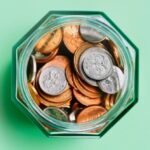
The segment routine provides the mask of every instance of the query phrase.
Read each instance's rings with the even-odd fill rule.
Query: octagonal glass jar
[[[138,49],[127,37],[104,13],[100,12],[74,11],[51,11],[43,17],[13,48],[13,56],[12,89],[12,98],[14,102],[19,108],[22,111],[35,122],[44,133],[49,136],[89,136],[100,137],[111,127],[137,102],[138,98]],[[124,72],[125,79],[123,88],[117,95],[117,101],[113,107],[102,116],[95,120],[84,123],[79,124],[71,122],[64,122],[56,119],[44,113],[34,101],[29,91],[27,83],[27,69],[28,63],[30,56],[33,51],[34,47],[39,39],[48,32],[50,32],[56,29],[70,24],[74,24],[79,25],[84,24],[96,29],[108,37],[114,42],[118,49],[119,55]]]

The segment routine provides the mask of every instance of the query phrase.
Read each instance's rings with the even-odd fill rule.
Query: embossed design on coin
[[[52,117],[58,120],[60,120],[66,122],[68,121],[68,114],[67,116],[66,112],[59,108],[55,107],[48,107],[44,109],[44,111],[47,115]]]
[[[84,57],[82,54],[79,60],[79,66],[78,67],[81,75],[84,80],[89,84],[93,86],[98,87],[98,85],[96,81],[92,79],[87,76],[86,75],[83,69],[83,63]]]
[[[119,68],[115,66],[113,66],[113,70],[111,75],[107,78],[103,80],[98,82],[98,84],[102,91],[103,91],[110,94],[114,94],[118,92],[123,86],[124,82],[124,75],[120,68]]]
[[[92,47],[85,51],[82,55],[86,55],[85,56],[83,63],[83,68],[85,72],[85,73],[88,77],[93,79],[95,80],[99,80],[103,79],[107,77],[111,74],[112,70],[112,61],[110,57],[107,53],[105,53],[103,49],[96,47]]]
[[[98,43],[105,39],[106,36],[98,31],[96,29],[86,25],[80,25],[80,33],[83,39],[89,42],[94,43]]]
[[[62,93],[65,89],[67,85],[67,83],[64,71],[61,68],[57,67],[49,67],[45,69],[41,72],[41,73],[39,77],[39,85],[40,87],[43,91],[44,92],[47,94],[52,95],[57,95]]]

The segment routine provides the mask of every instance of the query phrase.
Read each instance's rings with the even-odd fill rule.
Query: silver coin
[[[83,66],[83,61],[85,57],[85,55],[81,55],[79,60],[79,64],[78,68],[79,66],[79,71],[83,80],[89,84],[93,86],[98,87],[98,85],[96,81],[91,79],[85,75],[87,74],[84,73]]]
[[[98,82],[98,84],[101,90],[106,93],[110,94],[114,94],[118,92],[123,87],[124,81],[124,75],[120,68],[115,66],[113,66],[113,70],[111,75],[107,78],[103,80]]]
[[[96,29],[86,25],[80,25],[80,33],[83,39],[89,42],[94,43],[98,43],[105,39],[106,36],[98,31]]]
[[[64,92],[65,89],[67,85],[67,82],[64,70],[58,67],[48,67],[48,68],[43,69],[39,77],[39,85],[40,87],[43,91],[44,92],[49,95],[58,95]]]
[[[52,117],[56,119],[61,121],[68,122],[68,116],[66,112],[59,108],[55,107],[48,107],[43,110],[47,115]]]
[[[112,63],[113,65],[111,58],[108,54],[108,53],[105,52],[103,48],[96,47],[92,47],[85,51],[82,55],[85,55],[83,63],[83,69],[86,75],[90,78],[94,80],[101,80],[108,77],[111,74],[112,70]]]
[[[33,55],[31,55],[28,62],[27,71],[27,78],[29,82],[34,82],[36,75],[37,70],[37,66],[35,58]]]

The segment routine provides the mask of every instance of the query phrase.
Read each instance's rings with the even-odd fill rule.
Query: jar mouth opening
[[[32,111],[37,118],[42,122],[55,128],[66,131],[74,132],[89,131],[97,128],[106,124],[106,122],[110,121],[116,117],[118,116],[118,115],[123,109],[125,105],[128,100],[131,90],[132,86],[131,84],[133,79],[131,58],[130,54],[128,50],[125,46],[121,38],[118,34],[118,33],[108,26],[102,22],[95,20],[85,16],[62,16],[50,22],[45,26],[41,27],[34,32],[31,36],[29,41],[24,49],[24,50],[20,59],[19,70],[19,78],[20,76],[19,84],[21,91],[22,96],[25,101],[27,105]],[[88,24],[88,25],[93,27],[102,32],[108,37],[117,45],[120,55],[121,56],[124,63],[124,70],[125,78],[124,85],[120,93],[119,93],[117,101],[113,107],[106,113],[97,119],[92,121],[87,122],[78,124],[78,123],[67,122],[63,122],[47,115],[44,113],[40,107],[36,105],[27,87],[27,78],[26,73],[28,61],[31,54],[37,41],[45,34],[50,31],[52,31],[56,29],[65,25],[76,24],[82,24],[80,23]]]

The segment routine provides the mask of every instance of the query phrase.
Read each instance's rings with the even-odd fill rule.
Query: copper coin
[[[59,48],[56,48],[56,49],[52,51],[48,54],[42,54],[41,52],[35,51],[34,54],[35,58],[37,63],[46,63],[51,60],[55,57],[59,50]]]
[[[68,84],[67,86],[63,93],[59,95],[55,96],[52,96],[48,95],[41,90],[39,86],[38,82],[36,82],[36,88],[41,97],[45,99],[45,100],[50,102],[59,103],[64,102],[70,99],[72,99],[72,92]]]
[[[66,68],[66,77],[69,83],[73,88],[77,89],[74,83],[73,78],[73,71],[71,70],[71,66],[69,64]]]
[[[52,51],[57,48],[62,40],[62,30],[60,29],[58,29],[56,30],[52,31],[54,32],[50,32],[45,35],[39,40],[35,46],[35,50],[41,52],[43,54],[48,54]]]
[[[29,82],[28,84],[28,88],[33,99],[37,105],[40,105],[40,100],[42,99],[39,95],[37,91],[33,85]]]
[[[101,98],[100,97],[96,98],[90,98],[80,93],[79,91],[73,90],[73,93],[76,99],[82,104],[86,106],[95,105],[99,105],[101,102]]]
[[[78,79],[81,85],[87,90],[93,93],[100,94],[100,92],[99,88],[92,86],[87,83],[82,79],[79,77],[78,78]]]
[[[37,66],[35,58],[33,55],[31,55],[28,62],[27,70],[27,74],[28,82],[29,82],[33,83],[35,80],[37,70]]]
[[[81,111],[77,117],[77,118],[76,122],[79,123],[83,123],[94,120],[98,119],[98,118],[107,112],[106,109],[100,106],[91,106],[87,107]]]
[[[56,67],[60,67],[64,69],[64,72],[66,68],[69,63],[69,59],[65,56],[61,55],[57,55],[54,59],[45,64],[41,69],[41,70],[46,68],[49,67],[53,66]]]
[[[65,107],[66,108],[70,108],[71,100],[71,99],[66,101],[66,102],[57,103],[48,101],[44,99],[42,99],[41,98],[40,103],[47,107],[53,106],[54,107],[59,107],[64,108]]]
[[[72,112],[73,111],[79,108],[80,106],[78,105],[81,105],[77,102],[74,102],[71,108],[72,108]]]
[[[100,93],[93,93],[85,89],[80,83],[75,74],[73,74],[73,80],[78,90],[84,95],[85,95],[90,98],[96,98],[100,97]]]
[[[63,30],[63,39],[64,43],[68,49],[71,53],[75,53],[75,52],[84,42],[80,35],[79,30],[79,25],[68,25],[64,27]]]

